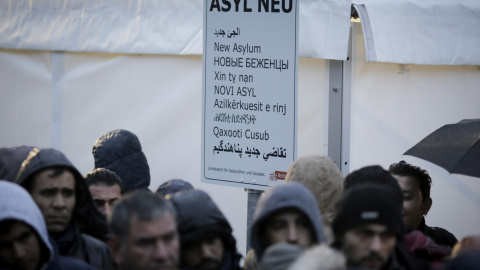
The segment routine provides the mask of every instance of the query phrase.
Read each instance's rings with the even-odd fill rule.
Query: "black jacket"
[[[190,242],[201,242],[206,235],[218,235],[222,239],[225,250],[221,268],[220,270],[238,270],[242,269],[239,264],[241,257],[236,248],[236,241],[232,234],[232,228],[227,220],[220,210],[207,193],[200,190],[190,190],[182,192],[175,193],[170,199],[176,210],[177,214],[177,227],[179,231],[182,246]],[[183,270],[190,269],[182,263],[180,267]]]
[[[56,242],[52,239],[51,238],[52,246],[55,251],[54,259],[50,264],[45,270],[67,270],[65,269],[74,270],[89,270],[102,269],[97,267],[94,268],[91,264],[87,264],[83,259],[79,259],[74,257],[64,256],[60,256],[59,253],[58,248],[55,243]]]
[[[56,245],[58,245],[60,255],[79,259],[86,262],[97,270],[110,269],[113,265],[113,261],[108,246],[99,240],[83,233],[79,233],[73,225],[70,225],[62,235],[56,238],[53,238]]]
[[[389,261],[386,266],[381,269],[386,270],[426,270],[431,269],[427,261],[419,258],[408,252],[403,243],[404,242],[397,242],[391,256]]]
[[[422,220],[418,230],[422,232],[427,236],[431,238],[435,243],[453,248],[453,247],[458,241],[454,235],[446,230],[442,228],[438,227],[430,227],[425,224],[425,220],[423,217]]]
[[[95,168],[106,168],[116,173],[121,179],[125,193],[135,189],[148,189],[150,182],[150,172],[146,157],[142,150],[140,142],[137,136],[131,132],[126,130],[119,129],[107,133],[102,136],[94,143],[92,151],[94,158],[94,164]]]

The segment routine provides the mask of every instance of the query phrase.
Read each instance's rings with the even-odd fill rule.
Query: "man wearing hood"
[[[54,246],[50,242],[43,217],[38,207],[27,192],[21,187],[15,184],[0,180],[0,269],[33,270],[41,269],[43,270],[66,269],[93,269],[88,265],[81,261],[71,258],[58,256]]]
[[[25,188],[30,194],[42,213],[46,224],[49,235],[53,238],[59,249],[61,255],[77,258],[84,261],[98,269],[108,269],[111,264],[111,256],[107,245],[94,237],[106,239],[107,228],[105,219],[93,204],[91,196],[81,174],[60,151],[53,149],[44,149],[34,148],[23,163],[15,181]]]
[[[269,246],[284,242],[300,246],[305,249],[312,246],[326,241],[322,220],[317,204],[317,202],[312,194],[306,187],[299,183],[293,182],[276,185],[267,189],[258,202],[254,215],[253,222],[250,235],[252,247],[255,251],[256,257],[261,261],[263,253]]]
[[[180,261],[180,269],[185,270],[240,270],[239,262],[242,256],[236,251],[236,241],[232,234],[232,229],[229,223],[220,210],[207,193],[200,190],[189,190],[166,196],[174,206],[177,212],[177,224],[180,235],[181,244]]]
[[[94,159],[94,163],[95,169],[100,168],[106,168],[116,173],[122,181],[123,187],[123,193],[127,193],[133,190],[141,189],[142,190],[148,190],[148,186],[150,185],[150,171],[145,154],[144,154],[138,137],[133,133],[126,130],[118,129],[109,132],[101,136],[93,145],[92,152]]]

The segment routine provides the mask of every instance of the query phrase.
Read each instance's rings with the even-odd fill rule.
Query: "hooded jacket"
[[[74,175],[75,181],[75,206],[70,224],[62,235],[54,239],[59,248],[60,254],[80,259],[99,269],[107,269],[111,264],[111,256],[107,245],[96,238],[101,239],[106,239],[107,231],[107,227],[105,218],[94,205],[89,191],[87,186],[81,175],[64,154],[57,150],[53,149],[44,149],[34,148],[23,163],[15,181],[29,191],[32,185],[33,177],[36,173],[49,168],[56,167],[63,167],[67,169]]]
[[[90,266],[79,260],[59,256],[55,248],[55,245],[50,242],[45,222],[41,213],[40,210],[26,190],[16,184],[1,180],[0,181],[0,222],[7,220],[15,220],[23,223],[29,226],[35,231],[39,241],[40,247],[46,255],[38,269],[52,270],[57,269],[93,269]],[[3,269],[1,265],[0,269]]]
[[[180,179],[173,179],[163,183],[157,188],[156,193],[164,197],[170,194],[173,194],[177,192],[189,190],[193,190],[194,188],[190,183],[184,180]]]
[[[32,146],[27,146],[21,145],[23,146],[19,146],[7,148],[0,148],[0,178],[9,181],[14,182],[22,163],[27,157],[29,153],[34,147]]]
[[[306,187],[299,183],[293,182],[276,185],[266,190],[259,200],[254,214],[250,237],[252,249],[254,249],[259,262],[266,248],[262,243],[261,238],[262,228],[266,219],[282,210],[289,209],[295,209],[306,215],[312,226],[315,238],[313,242],[316,243],[322,243],[326,241],[326,238],[320,213],[315,199],[311,192]]]
[[[224,247],[224,255],[222,264],[219,270],[224,270],[241,269],[239,264],[241,257],[236,248],[236,241],[232,234],[232,229],[228,221],[217,206],[206,192],[199,190],[188,190],[182,192],[176,193],[171,196],[167,196],[175,208],[177,213],[177,226],[180,236],[181,246],[191,242],[198,242],[203,240],[206,235],[218,235],[222,239]],[[181,264],[180,268],[185,270],[190,268],[186,265]]]
[[[336,204],[340,199],[342,195],[344,182],[344,178],[337,166],[333,162],[330,157],[322,155],[314,155],[310,156],[304,156],[299,158],[293,162],[288,171],[284,182],[298,182],[304,185],[311,191],[317,201],[324,225],[327,238],[330,243],[334,241],[333,233],[330,226],[336,213]]]
[[[95,168],[106,168],[116,173],[122,181],[124,188],[124,194],[135,189],[147,189],[150,184],[150,172],[146,157],[142,150],[140,142],[137,136],[133,133],[126,130],[119,129],[107,133],[102,136],[94,143],[92,151],[94,158],[94,164]]]

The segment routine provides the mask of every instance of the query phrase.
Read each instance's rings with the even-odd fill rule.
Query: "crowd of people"
[[[403,161],[393,164],[386,170],[379,166],[368,166],[355,171],[344,177],[329,157],[320,155],[300,157],[289,168],[284,182],[267,189],[259,199],[249,231],[251,249],[242,260],[230,223],[209,195],[180,178],[164,182],[153,192],[149,190],[150,180],[149,167],[137,136],[127,130],[115,130],[100,137],[93,146],[95,169],[83,176],[62,152],[57,150],[23,146],[0,149],[0,244],[0,269],[109,269],[256,270],[426,269],[478,269],[480,262],[480,236],[464,237],[459,243],[453,234],[444,229],[426,225],[425,218],[433,204],[430,194],[432,180],[425,170]]]

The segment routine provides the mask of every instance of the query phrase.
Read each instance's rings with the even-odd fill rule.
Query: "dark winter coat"
[[[15,220],[23,223],[31,227],[36,233],[42,250],[46,252],[47,256],[46,260],[41,263],[41,269],[46,270],[58,270],[62,269],[83,270],[94,270],[91,266],[80,260],[67,257],[59,256],[56,246],[49,238],[45,222],[39,208],[25,189],[24,189],[16,184],[0,180],[0,222],[6,220]],[[0,269],[5,269],[1,265]]]
[[[75,181],[76,202],[70,225],[60,236],[55,239],[60,251],[61,255],[73,257],[81,259],[99,269],[107,269],[112,261],[108,245],[94,238],[105,240],[107,235],[107,227],[105,218],[94,205],[88,188],[80,173],[60,151],[53,149],[43,149],[35,148],[30,152],[28,157],[23,163],[15,181],[29,191],[31,187],[33,178],[36,173],[48,168],[57,167],[63,167],[67,169],[74,175]]]
[[[261,230],[265,220],[281,210],[288,209],[296,209],[305,214],[309,220],[314,232],[314,243],[322,243],[326,241],[326,238],[320,213],[316,200],[310,191],[306,187],[299,183],[295,182],[290,182],[288,183],[284,183],[271,187],[263,194],[258,203],[254,214],[253,223],[251,229],[250,240],[252,247],[255,251],[258,260],[260,260],[264,252],[267,247],[262,244],[261,237]]]
[[[411,269],[420,270],[427,270],[432,269],[427,261],[416,256],[410,253],[405,246],[403,242],[397,242],[388,262],[387,265],[382,268],[384,270],[407,270]]]
[[[473,250],[462,253],[457,256],[450,261],[446,269],[447,270],[476,270],[479,268],[480,262],[480,250]]]
[[[442,228],[438,227],[430,227],[425,224],[425,218],[422,218],[421,224],[420,225],[418,229],[420,231],[424,234],[429,237],[436,243],[440,245],[447,246],[453,248],[453,247],[458,241],[454,235],[446,230]]]
[[[29,153],[34,147],[32,146],[15,146],[17,147],[4,148],[0,148],[0,178],[9,181],[14,182],[22,163],[27,157]]]
[[[431,266],[438,269],[444,266],[445,258],[449,257],[451,253],[452,248],[438,244],[418,230],[414,230],[404,236],[404,244],[408,251],[416,256],[425,260],[429,262]]]
[[[225,250],[222,265],[219,270],[241,270],[239,264],[241,256],[236,249],[236,241],[232,234],[232,228],[227,220],[220,210],[207,193],[200,190],[189,190],[174,194],[169,198],[176,210],[177,214],[177,227],[179,231],[181,242],[181,246],[191,242],[199,242],[203,240],[206,235],[218,235],[222,239]],[[181,269],[189,269],[186,265],[181,265]]]
[[[95,168],[106,168],[116,173],[121,178],[124,189],[124,193],[137,189],[147,189],[150,184],[150,172],[146,157],[142,150],[140,142],[137,136],[131,132],[126,130],[118,129],[105,134],[98,139],[93,146],[92,153],[94,157],[94,164]]]
[[[112,259],[109,248],[106,244],[99,240],[83,233],[79,233],[73,225],[70,225],[62,235],[54,239],[55,243],[58,247],[60,255],[76,258],[85,261],[96,269],[110,269],[112,266]]]

